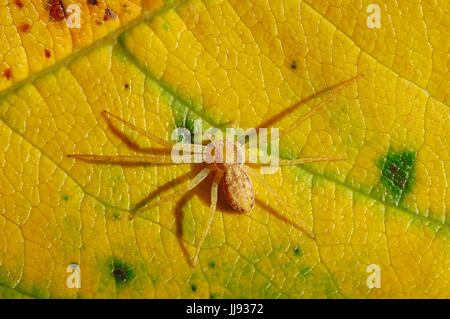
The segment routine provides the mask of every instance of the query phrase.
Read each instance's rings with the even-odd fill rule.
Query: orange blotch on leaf
[[[30,25],[26,23],[22,23],[19,28],[20,32],[25,33],[26,33],[30,32],[31,28],[31,26]]]

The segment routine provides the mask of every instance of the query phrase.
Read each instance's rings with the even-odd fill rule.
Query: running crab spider
[[[180,197],[196,187],[210,174],[214,174],[211,190],[210,215],[204,228],[193,259],[192,266],[196,266],[202,245],[209,231],[216,209],[219,187],[222,186],[226,201],[233,210],[240,213],[250,213],[255,205],[255,196],[251,177],[267,189],[277,203],[285,209],[290,210],[297,222],[291,221],[294,226],[302,231],[311,238],[316,239],[312,231],[296,212],[285,204],[279,201],[275,191],[257,171],[244,163],[245,155],[242,145],[237,142],[225,139],[217,139],[211,138],[213,149],[211,153],[213,157],[209,164],[190,180],[184,192],[163,196],[157,201],[141,208],[130,216],[130,221],[138,214],[158,206],[167,201]],[[151,164],[155,165],[168,164],[175,164],[170,157],[140,156],[108,156],[84,154],[71,154],[67,157],[81,160],[106,163]],[[311,110],[302,116],[289,128],[280,132],[278,138],[283,136],[298,128],[300,124],[335,99],[349,86],[364,75],[360,74],[338,85],[338,89],[326,100],[311,108]],[[159,144],[168,150],[172,149],[173,144],[154,135],[142,129],[107,111],[103,111],[103,115],[108,119],[113,118],[139,134]],[[279,160],[279,166],[289,166],[315,162],[345,160],[342,158],[322,157],[316,158],[300,158],[292,160]],[[234,162],[223,161],[224,149],[228,146],[235,150]],[[203,152],[206,146],[200,145],[194,145],[194,149],[190,149],[190,153]],[[205,161],[197,164],[205,164]],[[264,164],[256,164],[262,166]]]

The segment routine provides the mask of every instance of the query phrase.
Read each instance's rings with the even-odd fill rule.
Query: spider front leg
[[[311,158],[299,158],[291,160],[287,160],[279,159],[278,161],[278,165],[281,166],[293,166],[301,164],[317,162],[334,161],[345,161],[345,158],[331,157],[319,157],[313,158],[315,157]],[[268,164],[258,163],[251,163],[247,165],[256,166],[264,166],[269,167]]]
[[[336,99],[346,88],[359,79],[365,76],[363,75],[365,74],[360,74],[340,84],[341,86],[338,90],[331,95],[328,99],[321,103],[315,106],[308,112],[302,116],[289,128],[285,130],[280,131],[279,134],[279,138],[289,133],[299,127],[302,122],[309,118],[321,109]]]
[[[179,163],[175,163],[170,156],[158,156],[160,157],[152,156],[110,156],[87,154],[68,154],[67,157],[87,161],[115,164],[113,163],[122,164],[147,164],[160,165],[181,164]],[[164,150],[171,151],[174,145],[141,128],[140,128],[118,116],[104,110],[101,114],[109,121],[111,117],[135,131],[140,135],[148,138],[164,147]],[[192,154],[198,153],[202,153],[205,148],[203,145],[196,145],[186,144],[183,150],[185,150]]]
[[[142,136],[146,137],[162,146],[164,146],[164,148],[171,151],[174,145],[171,143],[139,127],[127,121],[122,118],[107,111],[103,111],[102,114],[108,121],[110,119],[108,118],[113,118],[127,126],[138,133]],[[205,148],[203,145],[202,145],[197,144],[193,145],[193,149],[190,150],[191,153],[201,153],[203,152]]]
[[[153,134],[145,130],[140,128],[129,122],[125,120],[120,117],[113,114],[105,110],[101,113],[108,121],[111,117],[118,121],[122,123],[126,126],[130,128],[138,133],[142,136],[146,137],[156,142],[162,146],[166,148],[171,149],[173,145],[169,142],[164,140]]]
[[[337,98],[345,89],[358,80],[364,77],[364,74],[360,74],[356,76],[345,81],[338,85],[339,89],[334,92],[329,98],[315,106],[311,108],[311,110],[306,113],[296,120],[289,128],[284,130],[280,130],[279,134],[278,139],[287,134],[291,132],[300,126],[300,124],[306,120],[311,117],[321,109],[326,106]],[[304,101],[301,101],[294,104],[291,108],[295,109],[296,107],[301,105]],[[270,140],[270,133],[268,139],[266,140]],[[278,121],[282,118],[280,118],[275,121]],[[271,126],[273,126],[274,122]]]
[[[109,164],[141,164],[164,165],[173,165],[178,164],[172,161],[171,156],[120,156],[122,155],[114,156],[95,155],[87,154],[68,154],[67,157],[85,161]]]
[[[198,256],[200,252],[203,243],[210,229],[211,224],[216,211],[216,208],[218,196],[218,188],[221,180],[223,176],[222,172],[218,171],[215,176],[212,184],[211,191],[210,215],[210,216],[204,229],[197,248],[196,252],[194,256],[193,265],[191,265],[195,268],[198,260]]]

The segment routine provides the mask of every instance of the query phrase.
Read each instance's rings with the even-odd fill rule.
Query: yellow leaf
[[[381,8],[381,29],[368,28],[366,7],[375,1],[259,1],[255,0],[125,1],[98,1],[97,6],[81,1],[63,1],[64,6],[80,4],[81,29],[69,29],[64,21],[51,22],[43,2],[10,1],[0,7],[2,41],[0,47],[0,159],[0,297],[124,298],[129,297],[166,298],[337,298],[450,297],[449,212],[450,199],[448,190],[450,130],[448,84],[449,25],[445,18],[449,5],[445,0],[431,3],[408,1],[377,2]],[[264,176],[283,201],[295,208],[317,236],[314,241],[286,221],[294,217],[278,209],[263,186],[254,181],[257,199],[255,209],[248,215],[233,213],[222,198],[195,269],[190,264],[209,214],[211,177],[180,200],[165,203],[129,221],[129,214],[146,199],[157,200],[161,186],[171,192],[184,191],[171,185],[189,179],[200,170],[195,165],[127,166],[82,162],[64,156],[70,154],[130,155],[141,154],[124,137],[145,149],[159,146],[118,125],[122,135],[114,130],[100,113],[105,109],[167,140],[175,127],[193,128],[193,121],[200,118],[205,126],[223,127],[232,122],[243,128],[264,126],[283,110],[288,114],[274,125],[282,130],[291,127],[297,118],[330,95],[321,92],[363,72],[365,77],[345,90],[341,96],[279,141],[282,158],[329,156],[344,157],[345,161],[284,167],[275,174]],[[71,263],[80,266],[81,288],[71,288],[66,284]],[[380,266],[381,288],[368,288],[369,265]],[[116,18],[103,20],[107,7],[115,11]],[[288,113],[289,107],[300,100],[306,102]]]

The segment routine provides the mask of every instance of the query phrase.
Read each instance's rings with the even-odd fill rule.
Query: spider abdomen
[[[253,209],[255,202],[255,198],[253,186],[250,178],[241,165],[230,165],[226,167],[223,180],[223,188],[226,200],[229,205],[235,210],[242,213],[249,213]]]

